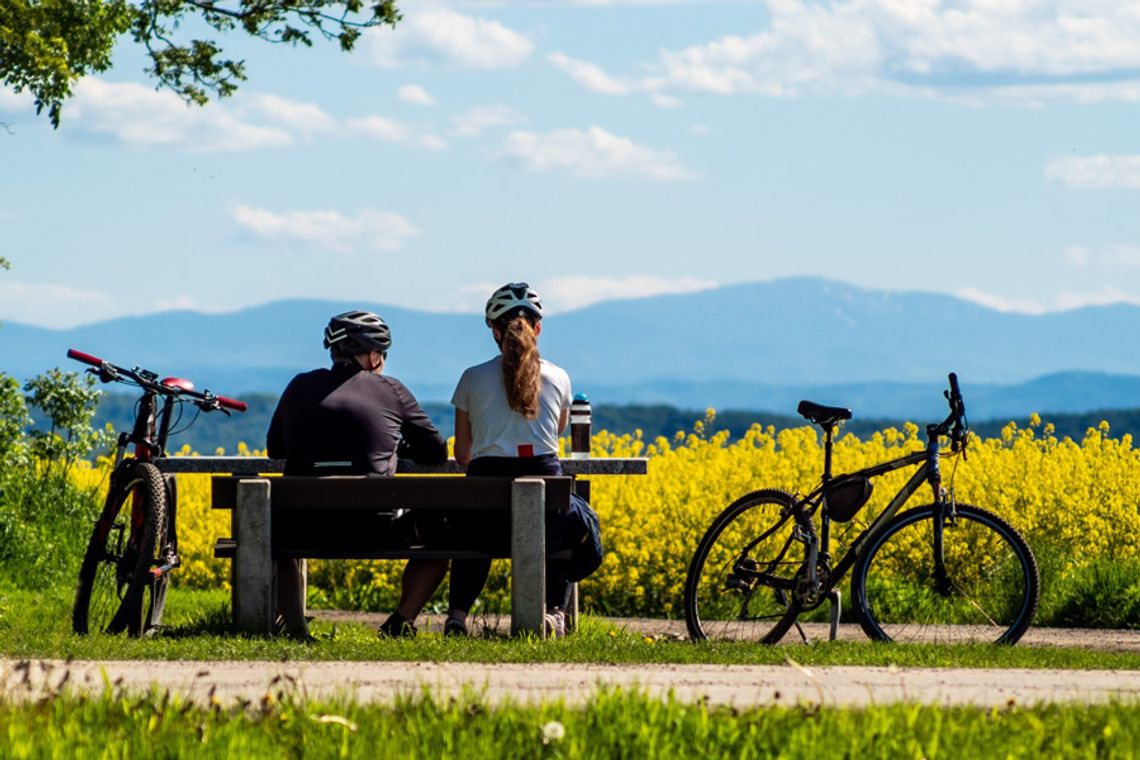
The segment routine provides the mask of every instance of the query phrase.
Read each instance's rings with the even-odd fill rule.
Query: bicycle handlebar
[[[950,408],[950,414],[942,426],[950,436],[953,451],[964,451],[968,438],[968,424],[966,416],[966,409],[956,373],[951,372],[948,377],[950,390],[945,394]]]
[[[948,376],[952,399],[956,398],[960,403],[962,399],[958,379],[956,373],[952,372]]]
[[[216,399],[220,406],[240,412],[246,411],[248,407],[247,404],[238,400],[229,398],[224,396],[217,395],[213,397]]]
[[[157,380],[157,374],[138,368],[126,369],[94,356],[74,349],[68,349],[67,357],[92,366],[91,372],[97,375],[102,382],[122,381],[127,378],[142,387],[152,392],[169,397],[190,397],[197,406],[205,411],[216,409],[231,410],[242,412],[247,410],[247,404],[235,399],[210,393],[209,391],[201,392],[164,385]]]
[[[105,363],[103,360],[75,349],[69,349],[67,353],[67,357],[73,359],[98,367]]]

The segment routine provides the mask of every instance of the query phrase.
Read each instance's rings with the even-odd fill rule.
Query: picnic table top
[[[182,473],[252,475],[283,472],[284,460],[261,457],[235,456],[177,456],[158,459],[154,462],[161,472],[172,474]],[[581,459],[563,458],[561,462],[564,474],[574,476],[617,475],[647,475],[647,458],[597,458]],[[400,460],[397,472],[401,474],[463,474],[464,470],[453,458],[441,464],[433,465],[420,464],[407,460]]]

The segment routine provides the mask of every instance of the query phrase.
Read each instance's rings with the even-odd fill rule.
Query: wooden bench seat
[[[233,559],[233,613],[236,626],[245,632],[266,633],[272,630],[275,560],[283,558],[314,559],[408,559],[511,558],[512,632],[530,631],[541,635],[545,601],[545,524],[547,511],[568,509],[573,485],[572,477],[517,478],[405,476],[386,478],[352,476],[255,478],[223,475],[212,479],[212,507],[232,510],[233,536],[217,541],[214,555]],[[470,546],[453,530],[414,536],[401,529],[416,514],[429,524],[433,516],[468,514],[481,511],[511,527],[503,542],[495,547]],[[403,524],[392,517],[406,511]],[[553,556],[570,556],[567,551]]]

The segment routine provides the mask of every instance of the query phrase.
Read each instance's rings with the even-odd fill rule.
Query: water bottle
[[[591,408],[587,395],[580,392],[574,396],[570,409],[571,459],[588,459],[590,455],[591,431]]]

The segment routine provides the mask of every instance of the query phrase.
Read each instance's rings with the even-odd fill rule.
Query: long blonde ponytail
[[[535,329],[531,321],[519,314],[500,327],[503,336],[501,343],[503,374],[509,405],[511,409],[531,419],[537,417],[539,406],[539,396],[541,388],[541,367]]]

